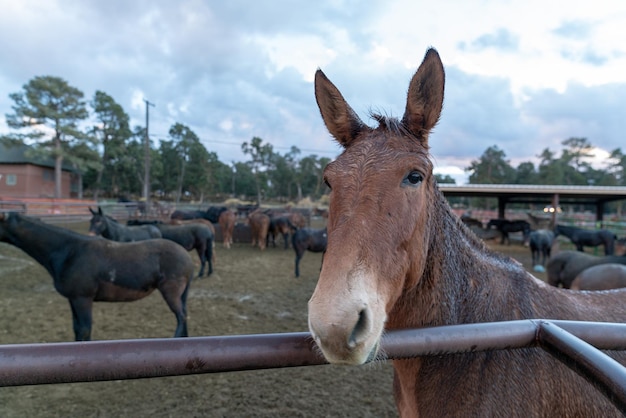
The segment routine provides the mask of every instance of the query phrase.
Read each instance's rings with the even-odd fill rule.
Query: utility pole
[[[150,151],[149,128],[149,107],[151,106],[155,107],[155,104],[150,102],[146,99],[143,100],[146,104],[146,124],[144,144],[144,172],[143,197],[145,201],[146,215],[149,211],[150,205]]]

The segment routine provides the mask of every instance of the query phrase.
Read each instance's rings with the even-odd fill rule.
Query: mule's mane
[[[477,236],[462,220],[460,217],[455,215],[452,211],[447,200],[445,198],[443,194],[438,187],[435,192],[436,200],[436,204],[440,206],[440,210],[446,214],[446,218],[449,218],[454,226],[460,230],[463,236],[472,247],[491,253],[493,251],[486,245],[484,241]]]
[[[407,137],[417,141],[427,149],[428,149],[427,143],[419,138],[407,128],[405,124],[400,120],[394,117],[386,116],[376,113],[371,112],[369,116],[378,122],[378,128],[386,129],[393,134],[400,136]]]

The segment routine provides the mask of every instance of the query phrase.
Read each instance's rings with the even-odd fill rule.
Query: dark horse
[[[576,247],[578,251],[584,251],[584,247],[587,246],[596,247],[600,245],[604,246],[605,255],[613,255],[615,246],[616,235],[612,232],[605,229],[589,230],[576,227],[557,224],[554,230],[555,236],[562,235],[566,236]]]
[[[198,276],[202,278],[207,262],[209,266],[207,276],[212,275],[214,256],[213,252],[215,237],[215,230],[213,224],[209,221],[203,218],[196,218],[187,220],[176,219],[171,220],[172,224],[165,224],[159,220],[128,220],[126,224],[130,226],[145,225],[153,225],[157,228],[164,239],[168,239],[175,242],[184,247],[187,251],[195,250],[200,260],[201,266]]]
[[[170,215],[170,219],[183,220],[188,220],[201,218],[202,219],[207,219],[207,213],[204,211],[198,210],[186,211],[176,210]]]
[[[122,225],[112,218],[104,214],[99,206],[97,213],[90,208],[89,209],[92,214],[90,222],[89,233],[92,235],[99,235],[111,240],[121,242],[127,242],[144,240],[156,238],[161,238],[161,231],[152,224],[148,224],[129,226]]]
[[[269,248],[270,241],[274,248],[276,247],[276,236],[282,236],[284,245],[284,249],[289,249],[289,234],[294,232],[297,228],[292,224],[288,216],[270,216],[270,222],[268,230],[267,241],[267,245]]]
[[[404,115],[400,120],[378,114],[372,116],[379,123],[375,129],[366,125],[320,69],[315,74],[315,94],[320,111],[327,128],[344,150],[324,171],[324,181],[330,187],[327,247],[318,282],[309,303],[309,327],[316,344],[329,362],[335,364],[358,365],[385,356],[378,352],[382,335],[386,330],[539,318],[616,322],[626,322],[626,289],[607,292],[574,292],[549,286],[526,271],[520,263],[491,249],[464,225],[454,213],[437,185],[430,156],[429,134],[439,119],[444,97],[444,68],[437,52],[430,48],[410,83]],[[498,416],[591,417],[621,416],[620,409],[583,377],[540,347],[515,350],[477,351],[394,360],[394,393],[400,415],[406,417]],[[626,353],[611,351],[609,355],[626,364]]]
[[[582,271],[574,280],[570,288],[573,290],[593,290],[593,291],[614,289],[626,287],[626,265],[614,263],[609,263],[607,264],[602,264],[590,267]]]
[[[524,220],[512,220],[514,221],[503,219],[491,219],[487,225],[487,230],[493,226],[501,233],[501,244],[505,244],[505,240],[509,245],[510,243],[509,233],[518,232],[522,232],[523,238],[523,243],[526,244],[528,243],[529,235],[531,231],[530,223]]]
[[[596,256],[588,253],[577,251],[561,251],[549,259],[546,267],[547,275],[547,283],[556,287],[562,286],[564,288],[569,289],[575,278],[585,270],[593,266],[605,264],[621,264],[626,265],[626,255],[616,256],[618,255],[600,256]]]
[[[552,246],[554,241],[554,235],[553,231],[545,229],[540,229],[531,232],[529,236],[529,245],[531,252],[533,267],[538,265],[545,266],[547,260],[550,258]]]
[[[198,223],[193,223],[177,225],[169,225],[160,223],[155,225],[159,230],[163,238],[173,241],[184,247],[188,251],[195,249],[200,260],[201,267],[197,277],[202,277],[204,273],[206,264],[208,263],[207,277],[213,273],[213,249],[215,236],[212,229],[206,225]]]
[[[170,216],[171,219],[187,220],[200,218],[209,220],[213,223],[218,223],[219,218],[222,212],[229,210],[226,206],[210,206],[206,211],[198,210],[185,211],[177,210],[173,212]]]
[[[299,266],[300,261],[307,250],[313,252],[325,252],[327,244],[327,233],[326,228],[320,229],[302,228],[295,231],[292,236],[292,245],[296,254],[295,261],[295,277],[299,277],[300,273]]]
[[[139,300],[158,289],[178,321],[174,337],[184,337],[188,336],[186,316],[186,300],[194,269],[193,261],[187,252],[180,246],[168,240],[158,239],[125,243],[115,242],[98,237],[88,236],[14,213],[0,214],[0,240],[16,246],[33,258],[45,268],[53,278],[55,289],[69,300],[72,313],[74,334],[77,341],[86,341],[91,339],[93,301],[120,302]]]

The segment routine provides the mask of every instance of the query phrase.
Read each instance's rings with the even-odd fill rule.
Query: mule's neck
[[[488,248],[483,241],[470,231],[452,211],[442,194],[438,190],[431,214],[429,239],[423,244],[429,247],[423,272],[408,272],[420,276],[418,280],[408,279],[408,282],[417,282],[416,286],[406,290],[389,315],[389,328],[398,328],[432,326],[474,322],[485,322],[517,319],[531,315],[529,303],[515,301],[516,297],[522,298],[529,293],[526,288],[532,285],[532,279],[519,263]]]

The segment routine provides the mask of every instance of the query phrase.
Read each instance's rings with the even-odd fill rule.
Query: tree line
[[[302,156],[300,150],[294,146],[283,155],[273,150],[273,146],[256,137],[242,144],[242,152],[249,157],[249,161],[226,163],[219,160],[217,154],[206,149],[195,132],[183,123],[176,122],[170,127],[167,139],[160,141],[156,148],[150,140],[147,156],[145,151],[146,127],[130,127],[130,118],[121,105],[105,92],[96,91],[91,101],[87,102],[82,92],[59,77],[39,76],[25,84],[22,91],[8,95],[13,100],[12,113],[6,114],[6,122],[13,132],[0,138],[6,144],[33,144],[33,156],[53,159],[55,163],[55,197],[61,197],[61,168],[69,165],[80,177],[81,193],[97,198],[141,197],[145,180],[144,171],[145,163],[149,158],[150,176],[150,191],[159,199],[179,201],[184,200],[202,201],[230,196],[256,199],[299,200],[306,196],[318,199],[325,191],[321,171],[331,159],[314,155]]]
[[[607,186],[626,186],[626,156],[619,147],[610,152],[602,167],[594,167],[590,161],[594,155],[594,146],[587,138],[579,137],[572,137],[561,141],[563,148],[560,155],[546,147],[538,156],[539,162],[537,166],[531,161],[522,162],[517,167],[513,167],[503,151],[496,146],[489,147],[478,159],[471,162],[470,166],[465,169],[470,174],[469,182],[473,184],[526,184],[549,185],[584,185]]]
[[[121,105],[105,92],[97,91],[88,103],[84,98],[84,94],[60,77],[38,76],[30,80],[21,91],[8,95],[13,102],[12,113],[6,114],[6,122],[13,132],[0,138],[5,143],[34,144],[33,154],[55,160],[55,197],[61,197],[61,173],[63,165],[69,165],[80,177],[80,184],[86,195],[98,198],[140,197],[144,187],[144,178],[146,127],[131,127],[129,117]],[[303,156],[295,145],[285,154],[276,153],[272,145],[257,137],[243,143],[242,151],[250,160],[228,164],[219,160],[217,154],[206,149],[195,132],[183,123],[177,122],[170,127],[167,139],[161,140],[157,147],[149,140],[148,157],[150,161],[150,189],[157,198],[179,202],[183,200],[206,201],[232,196],[246,199],[294,201],[307,196],[316,199],[328,192],[322,178],[323,169],[331,159],[314,155]],[[471,184],[541,184],[626,186],[626,157],[619,147],[611,152],[604,168],[593,167],[590,162],[594,147],[586,138],[575,137],[564,140],[560,156],[546,147],[539,156],[539,164],[528,161],[513,167],[503,151],[494,144],[465,168]],[[455,183],[450,176],[436,175],[439,182]]]

